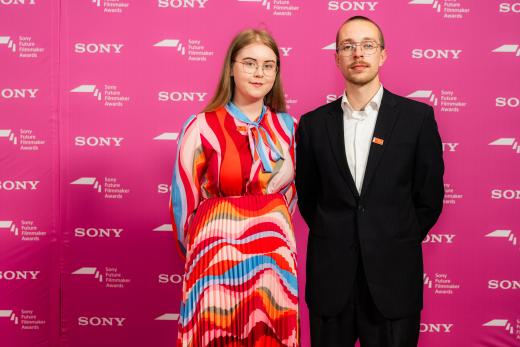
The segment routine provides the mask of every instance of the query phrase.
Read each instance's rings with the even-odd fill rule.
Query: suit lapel
[[[361,191],[361,198],[363,198],[372,179],[385,150],[388,147],[391,134],[396,120],[398,116],[398,112],[396,108],[396,102],[392,94],[385,89],[378,114],[373,136],[376,141],[383,140],[383,143],[380,144],[373,142],[371,144]]]
[[[339,99],[330,104],[329,114],[326,121],[327,123],[327,128],[329,135],[329,139],[333,154],[340,171],[353,195],[358,199],[360,197],[356,187],[348,166],[346,154],[345,150],[344,137],[343,114],[341,106],[341,99]]]

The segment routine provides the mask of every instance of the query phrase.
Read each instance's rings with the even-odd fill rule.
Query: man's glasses
[[[336,48],[337,53],[343,56],[351,56],[356,52],[357,47],[361,47],[361,52],[366,55],[371,55],[375,53],[378,47],[384,48],[383,46],[374,41],[363,41],[358,43],[352,42],[347,42],[340,45]]]
[[[243,69],[243,73],[244,72],[248,74],[254,74],[260,66],[259,65],[256,61],[250,60],[246,60],[242,61],[236,61],[234,62],[242,64]],[[275,75],[277,71],[277,67],[276,63],[272,62],[267,62],[263,64],[262,64],[261,68],[264,75],[268,77],[271,77]]]

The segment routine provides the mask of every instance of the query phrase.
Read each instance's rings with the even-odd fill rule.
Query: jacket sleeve
[[[184,125],[178,141],[177,154],[173,176],[170,204],[170,213],[172,220],[173,231],[177,239],[180,253],[184,257],[189,236],[187,232],[191,220],[200,202],[201,188],[201,178],[205,169],[206,163],[196,116],[191,116]]]
[[[309,228],[312,227],[313,220],[317,205],[317,194],[319,187],[319,178],[314,153],[311,147],[309,135],[307,132],[306,116],[302,116],[299,123],[296,136],[297,145],[296,148],[296,186],[298,197],[298,206],[301,214]]]
[[[444,168],[442,147],[442,143],[434,116],[433,108],[429,106],[423,123],[418,140],[418,144],[415,159],[415,168],[413,184],[413,200],[422,238],[423,240],[429,231],[434,225],[438,219],[442,210],[444,194],[444,185],[443,180]]]

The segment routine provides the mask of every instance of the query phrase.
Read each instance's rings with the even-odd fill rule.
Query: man
[[[366,17],[356,16],[343,23],[337,34],[335,61],[345,80],[345,92],[342,98],[308,113],[301,118],[298,129],[297,162],[296,180],[300,212],[310,229],[308,238],[306,298],[310,313],[312,347],[352,347],[358,338],[362,346],[417,346],[422,305],[423,270],[421,242],[440,216],[444,196],[442,146],[432,107],[393,94],[382,87],[378,74],[387,57],[383,35],[377,24]]]

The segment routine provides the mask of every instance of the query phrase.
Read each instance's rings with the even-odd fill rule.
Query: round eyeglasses
[[[256,61],[250,60],[246,60],[242,61],[233,61],[242,65],[242,69],[244,73],[250,74],[254,74],[260,67],[260,66]],[[274,76],[276,74],[278,67],[277,69],[277,64],[273,62],[267,62],[261,65],[261,70],[265,76],[270,77]]]
[[[379,44],[374,41],[363,41],[358,43],[354,42],[347,42],[340,45],[336,48],[337,53],[343,56],[352,56],[355,52],[358,46],[361,50],[364,55],[371,55],[375,53],[378,47],[384,48],[384,46]]]

